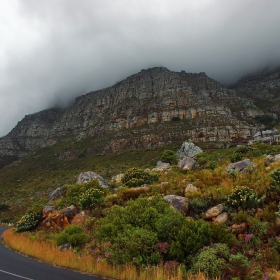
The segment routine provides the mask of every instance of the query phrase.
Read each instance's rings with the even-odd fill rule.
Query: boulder
[[[228,218],[228,213],[226,212],[222,212],[224,213],[219,214],[215,219],[213,222],[213,224],[217,225],[219,224],[223,224],[227,222]]]
[[[50,213],[53,213],[56,209],[56,207],[54,206],[45,206],[43,209],[43,213],[42,217],[45,218],[46,218],[52,214]]]
[[[121,183],[122,181],[123,176],[124,178],[124,173],[119,173],[121,174],[118,174],[114,176],[113,176],[111,180],[116,183]]]
[[[179,161],[178,166],[184,170],[192,170],[196,168],[196,162],[193,158],[186,156],[181,160]]]
[[[169,163],[161,162],[163,161],[158,161],[157,164],[156,168],[153,168],[152,171],[163,171],[170,170],[171,167]]]
[[[110,185],[103,177],[96,173],[91,171],[87,171],[89,172],[83,172],[78,176],[77,183],[85,183],[90,181],[94,179],[97,179],[101,187],[105,188],[109,188],[110,186]]]
[[[171,203],[172,207],[177,210],[181,212],[186,212],[187,210],[186,204],[189,202],[189,199],[185,197],[174,195],[167,195],[163,197],[165,198],[164,199],[170,203]]]
[[[72,205],[70,206],[65,208],[61,210],[60,209],[60,213],[64,214],[68,219],[72,220],[74,217],[78,212],[77,206],[76,208],[74,205]]]
[[[233,171],[236,171],[244,173],[247,172],[248,168],[253,168],[257,166],[255,163],[251,162],[251,160],[249,159],[245,159],[243,160],[238,162],[232,163],[227,166],[225,170],[229,173]]]
[[[264,165],[267,166],[272,163],[275,162],[279,162],[280,160],[280,154],[278,154],[274,156],[273,155],[269,155],[266,157],[266,161],[265,161]]]
[[[66,244],[61,244],[63,245],[59,246],[60,251],[69,250],[73,249],[72,248],[71,244],[69,243],[64,243]]]
[[[237,235],[242,234],[247,230],[247,225],[246,223],[242,223],[240,224],[234,224],[230,227],[229,228],[232,232],[233,233]]]
[[[186,188],[185,189],[185,194],[190,193],[198,192],[200,190],[192,184],[188,184]]]
[[[84,211],[82,211],[82,212],[75,215],[71,222],[71,224],[80,225],[84,226],[83,225],[85,224],[86,218],[87,217]]]
[[[196,146],[191,142],[187,142],[187,141],[183,143],[180,149],[177,153],[177,157],[180,158],[184,158],[185,156],[192,157],[196,156],[198,154],[203,152],[201,148],[197,146]]]
[[[216,217],[223,212],[224,208],[222,204],[219,204],[215,206],[208,209],[205,214],[205,218],[208,219],[212,219],[210,218]]]
[[[57,189],[52,192],[49,197],[49,201],[51,201],[56,200],[65,195],[66,191],[66,189],[57,188]]]

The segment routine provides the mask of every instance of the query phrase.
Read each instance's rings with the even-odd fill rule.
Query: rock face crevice
[[[8,135],[0,139],[0,155],[11,155],[22,156],[37,147],[44,147],[63,141],[77,141],[89,137],[103,143],[103,151],[116,151],[125,149],[150,147],[154,145],[163,145],[177,140],[181,141],[186,135],[196,141],[214,141],[227,142],[248,140],[256,131],[255,127],[247,122],[248,118],[263,113],[248,99],[238,96],[234,90],[228,89],[209,77],[204,73],[173,72],[163,67],[155,67],[139,72],[112,86],[104,89],[92,92],[77,98],[71,106],[65,109],[50,109],[24,117]]]

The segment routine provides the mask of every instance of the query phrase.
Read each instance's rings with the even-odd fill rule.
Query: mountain
[[[254,104],[264,111],[267,114],[279,119],[280,115],[280,67],[273,70],[264,70],[247,76],[240,79],[237,84],[233,86],[233,88],[238,96],[248,98],[254,102]]]
[[[60,157],[74,156],[82,152],[87,154],[115,152],[124,150],[163,146],[172,143],[181,142],[188,137],[197,142],[213,143],[220,145],[230,142],[239,143],[248,141],[257,128],[254,118],[265,114],[262,108],[258,105],[269,96],[269,102],[273,102],[274,95],[279,95],[279,71],[274,74],[264,75],[260,77],[248,77],[242,80],[230,90],[203,73],[174,72],[162,67],[156,67],[141,71],[110,87],[83,95],[77,98],[71,106],[65,109],[49,109],[33,114],[25,116],[8,135],[0,139],[0,156],[8,161],[26,154],[38,147],[52,146],[56,143],[63,142],[75,143],[90,139],[90,143],[79,150],[71,151],[66,149]],[[265,96],[261,88],[264,84],[268,91]],[[274,113],[277,109],[273,107],[270,111]]]

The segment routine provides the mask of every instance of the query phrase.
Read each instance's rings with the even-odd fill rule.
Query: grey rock
[[[83,172],[78,176],[77,183],[85,183],[90,181],[94,179],[97,179],[101,187],[106,188],[112,187],[110,185],[103,177],[96,173],[91,171],[87,171],[89,172]]]
[[[178,158],[182,158],[186,156],[191,157],[193,157],[197,155],[198,154],[203,152],[201,148],[197,146],[193,145],[195,144],[191,142],[184,142],[181,147],[179,151],[177,152],[177,156]]]
[[[164,195],[164,199],[170,203],[171,203],[172,207],[177,210],[181,212],[186,212],[187,210],[187,206],[186,208],[188,201],[189,203],[189,199],[185,197],[174,195],[166,195],[165,197]]]
[[[223,212],[224,208],[222,204],[219,204],[215,206],[208,209],[205,214],[205,218],[208,219],[212,219],[210,218],[216,217]]]
[[[121,183],[122,181],[123,176],[124,178],[124,173],[119,173],[121,174],[118,174],[114,176],[113,176],[111,180],[116,183]]]
[[[69,250],[72,248],[71,244],[69,243],[64,243],[66,244],[61,244],[63,245],[59,246],[60,251]]]
[[[266,160],[264,164],[267,166],[268,165],[274,162],[279,162],[280,160],[280,154],[278,154],[274,156],[272,155],[268,155],[266,158]]]
[[[251,160],[249,159],[245,159],[243,160],[238,162],[232,163],[227,166],[225,170],[229,173],[233,171],[241,172],[245,173],[248,169],[249,168],[253,168],[257,166],[255,163],[251,162]]]
[[[186,155],[183,159],[178,162],[178,166],[184,170],[193,170],[195,169],[197,165],[195,160],[191,157],[187,156]]]
[[[169,167],[171,167],[169,163],[164,162],[160,161],[158,161],[157,164],[156,168],[164,169],[167,170],[171,168]]]
[[[171,169],[171,167],[169,163],[161,162],[163,161],[158,161],[157,164],[156,168],[153,168],[152,171],[160,171],[158,172],[166,171]]]
[[[52,192],[49,197],[49,201],[51,201],[56,200],[65,195],[66,192],[67,191],[61,188],[58,188]]]
[[[70,206],[65,208],[61,210],[60,209],[60,213],[65,215],[68,219],[73,219],[76,214],[78,214],[78,211],[77,207],[76,207],[73,205]]]
[[[42,212],[44,218],[49,216],[50,214],[51,213],[55,211],[56,209],[56,207],[54,206],[44,206],[43,211],[42,210],[43,214]]]

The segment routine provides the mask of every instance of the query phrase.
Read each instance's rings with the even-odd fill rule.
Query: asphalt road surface
[[[74,271],[66,269],[55,267],[48,263],[40,262],[35,259],[25,257],[15,252],[8,249],[0,242],[0,279],[3,280],[101,280],[101,278],[94,276],[84,274]],[[0,236],[2,236],[2,233],[9,227],[0,227]]]

